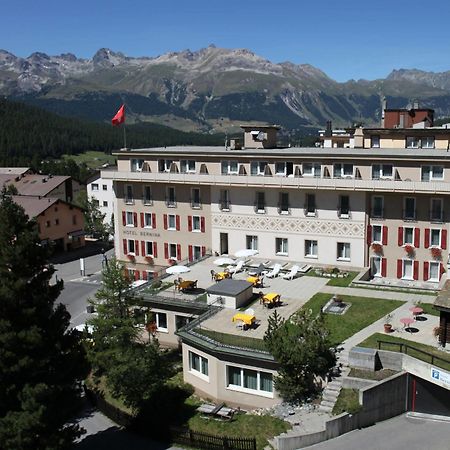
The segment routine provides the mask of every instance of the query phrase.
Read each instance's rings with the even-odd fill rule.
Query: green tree
[[[87,234],[106,241],[109,235],[109,225],[105,224],[104,220],[105,216],[99,209],[98,201],[92,198],[88,198],[86,191],[81,191],[75,202],[83,209],[84,221],[84,229]]]
[[[5,450],[58,449],[69,448],[76,437],[82,434],[79,426],[66,424],[80,405],[80,393],[79,382],[85,377],[87,368],[84,350],[76,333],[69,329],[70,315],[62,304],[55,303],[63,287],[63,282],[50,283],[54,268],[47,263],[47,250],[41,246],[35,222],[29,221],[22,208],[15,204],[4,189],[0,199],[0,448]]]
[[[269,319],[269,325],[264,338],[268,348],[280,365],[274,385],[284,400],[294,402],[303,401],[312,396],[316,395],[320,388],[316,377],[325,377],[336,362],[335,351],[330,345],[328,338],[328,332],[325,327],[322,315],[314,317],[310,312],[301,310],[287,321],[283,320],[276,312]]]
[[[113,257],[103,269],[103,280],[102,287],[96,292],[95,297],[91,302],[97,310],[97,316],[91,319],[89,323],[93,326],[93,337],[94,345],[89,348],[88,355],[96,375],[105,376],[108,387],[114,396],[123,398],[125,404],[139,411],[153,395],[163,384],[167,373],[166,366],[160,352],[157,340],[146,336],[141,327],[149,313],[149,309],[141,306],[141,299],[136,298],[131,289],[131,281],[125,272],[124,266]]]

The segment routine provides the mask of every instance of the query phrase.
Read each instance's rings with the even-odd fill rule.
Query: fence
[[[171,438],[172,442],[181,445],[185,445],[199,449],[216,450],[256,450],[256,438],[241,438],[221,436],[212,435],[193,431],[191,430],[179,430],[173,429],[171,432]]]

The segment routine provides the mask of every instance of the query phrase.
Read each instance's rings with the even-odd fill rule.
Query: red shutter
[[[441,232],[441,249],[445,250],[446,248],[447,250],[447,231],[446,229],[442,229]]]
[[[369,246],[372,242],[372,227],[373,226],[369,225],[367,227],[367,243]]]
[[[413,276],[414,280],[418,280],[419,278],[419,261],[414,261],[413,266]]]
[[[403,227],[398,227],[398,246],[402,246],[403,244]]]
[[[419,228],[415,228],[414,231],[414,246],[415,248],[419,248],[420,246],[420,230]]]
[[[200,220],[201,222],[201,232],[204,233],[205,231],[205,218],[203,217],[202,216]]]
[[[188,231],[192,231],[192,216],[189,215],[188,218]]]
[[[168,243],[164,243],[164,254],[165,259],[168,259],[169,258],[169,254]]]
[[[164,229],[167,230],[167,226],[168,222],[167,214],[165,214],[164,213],[163,218]]]
[[[180,216],[178,215],[176,215],[176,230],[179,231],[180,229]]]
[[[139,256],[139,241],[137,240],[135,240],[135,250],[136,256]]]
[[[206,254],[206,247],[204,246],[201,247],[201,252],[202,256],[205,256]]]
[[[429,262],[427,261],[424,262],[423,271],[423,280],[426,281],[429,279]]]
[[[123,239],[123,250],[125,256],[128,252],[127,240],[125,239]]]
[[[386,258],[382,258],[381,261],[381,275],[382,277],[386,277],[387,271],[387,260]]]
[[[141,212],[140,214],[140,218],[141,228],[144,228],[145,224],[144,219],[144,213]]]
[[[141,252],[142,256],[145,256],[146,254],[146,243],[145,241],[141,241]]]
[[[135,211],[133,214],[133,222],[135,227],[137,227],[137,214]]]
[[[136,281],[140,279],[140,272],[137,270],[135,270],[135,279]]]
[[[383,245],[387,245],[388,241],[388,228],[387,226],[383,226],[382,229],[382,243]]]
[[[122,220],[123,226],[126,226],[126,212],[124,211],[122,211]]]
[[[153,257],[156,258],[157,258],[157,243],[155,242],[153,242]]]
[[[397,262],[397,278],[401,279],[403,274],[403,263],[401,259],[398,259]]]
[[[148,276],[147,271],[143,271],[142,274],[142,278],[143,280],[147,280],[148,278]]]
[[[425,248],[429,248],[430,244],[430,229],[428,228],[425,229],[424,246]]]
[[[189,261],[193,261],[193,249],[192,245],[188,245],[188,255]]]
[[[156,229],[156,213],[152,213],[152,228],[155,229]]]
[[[179,244],[177,244],[177,260],[180,261],[181,261],[181,245]]]

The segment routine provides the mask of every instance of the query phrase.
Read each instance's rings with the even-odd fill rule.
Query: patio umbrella
[[[231,258],[226,257],[222,257],[217,259],[212,263],[219,266],[220,266],[228,264],[235,264],[235,260]]]
[[[166,273],[169,274],[178,274],[188,272],[191,270],[189,267],[182,265],[176,265],[169,267],[166,269]]]
[[[239,258],[244,257],[254,256],[258,254],[258,250],[250,249],[244,249],[237,251],[235,254],[235,256]]]

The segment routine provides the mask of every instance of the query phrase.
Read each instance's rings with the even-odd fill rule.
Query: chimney
[[[324,137],[332,137],[332,121],[330,120],[328,120],[326,126],[326,128],[325,132]]]
[[[363,131],[362,127],[359,127],[355,129],[354,136],[354,148],[363,148],[364,146],[364,138]]]

